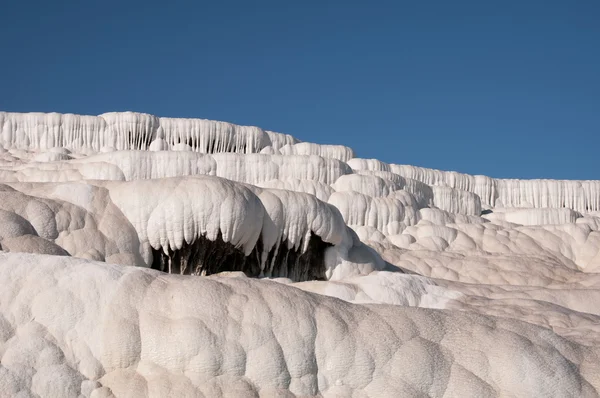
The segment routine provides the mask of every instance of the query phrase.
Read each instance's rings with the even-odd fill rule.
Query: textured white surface
[[[257,153],[267,146],[272,146],[277,149],[283,146],[296,144],[300,141],[288,135],[264,131],[258,127],[248,126],[240,126],[230,123],[200,119],[160,118],[149,114],[130,112],[112,112],[96,116],[50,113],[20,113],[0,112],[0,128],[2,144],[5,148],[13,148],[33,150],[63,147],[79,150],[86,148],[95,151],[105,147],[120,150],[128,150],[147,149],[155,139],[162,139],[169,148],[180,143],[189,145],[194,151],[205,153],[226,152]]]
[[[446,186],[460,190],[471,192],[480,197],[482,203],[492,206],[549,208],[570,208],[581,213],[600,211],[600,181],[533,180],[495,179],[485,176],[475,176],[449,171],[443,171],[407,165],[388,164],[374,159],[361,159],[355,158],[347,162],[355,170],[360,172],[369,171],[379,171],[390,172],[408,178],[420,181],[428,185]]]
[[[131,112],[109,113],[98,116],[0,113],[0,397],[218,396],[433,397],[592,397],[600,395],[600,181],[502,180],[357,158],[349,147],[301,142],[292,136],[252,127],[199,119],[175,119]],[[180,261],[218,263],[222,273],[209,276],[171,275],[150,269],[162,255],[170,266]],[[307,274],[290,267],[314,267]]]
[[[279,147],[279,152],[284,155],[290,155],[294,154],[299,155],[315,155],[327,158],[337,159],[343,161],[347,161],[354,158],[354,152],[351,148],[339,145],[321,145],[313,143],[304,143],[298,143],[291,145],[286,145],[280,148]]]
[[[357,394],[372,396],[496,396],[594,396],[600,370],[598,349],[567,341],[552,332],[528,323],[458,311],[453,312],[408,308],[402,305],[359,305],[304,292],[282,284],[238,278],[178,277],[131,267],[120,267],[55,256],[45,257],[22,254],[0,256],[4,267],[11,269],[0,274],[3,293],[0,299],[0,334],[3,348],[1,390],[10,396],[22,391],[43,396],[128,396],[273,396],[279,394],[345,396]],[[405,286],[412,298],[415,288],[429,291],[416,281]]]

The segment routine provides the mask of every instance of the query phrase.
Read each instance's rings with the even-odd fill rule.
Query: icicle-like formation
[[[183,143],[189,145],[193,151],[204,153],[220,153],[224,152],[245,153],[257,153],[266,146],[272,144],[269,136],[261,128],[250,126],[240,126],[229,123],[202,119],[164,118],[160,118],[160,125],[164,132],[164,138],[168,145],[172,146]]]
[[[493,205],[497,195],[495,181],[490,177],[478,175],[471,175],[450,171],[443,171],[407,165],[402,165],[390,164],[390,170],[395,173],[408,178],[420,181],[428,185],[447,186],[458,190],[471,192],[476,194],[486,204]]]
[[[406,206],[402,200],[391,197],[371,197],[355,192],[334,192],[329,199],[329,203],[333,205],[339,209],[345,222],[350,226],[365,226],[375,228],[385,235],[393,235],[400,234],[408,226],[416,224],[419,220],[418,209]]]
[[[103,118],[95,116],[84,116],[71,114],[45,113],[12,113],[0,112],[0,129],[2,140],[2,145],[6,148],[13,148],[27,150],[43,150],[55,147],[63,147],[75,150],[83,148],[98,150],[104,146],[109,146],[115,144],[108,135],[106,122]]]
[[[269,258],[268,262],[269,266],[265,269],[261,262],[261,241],[248,257],[241,251],[229,243],[225,243],[219,235],[214,242],[202,236],[190,244],[184,243],[181,249],[171,250],[152,249],[152,255],[153,259],[151,268],[172,274],[191,275],[211,275],[223,272],[242,272],[250,277],[263,277],[288,278],[294,281],[325,280],[326,276],[325,252],[331,245],[324,242],[316,234],[311,234],[305,250],[283,247],[268,253]]]
[[[556,208],[569,208],[582,213],[592,212],[600,210],[600,181],[552,180],[530,180],[496,179],[498,195],[496,206],[513,207]]]
[[[50,113],[16,113],[0,112],[0,144],[18,159],[40,161],[55,161],[100,152],[108,153],[117,150],[139,150],[213,153],[262,154],[273,156],[267,161],[253,159],[248,161],[271,173],[263,176],[240,164],[240,160],[226,160],[225,164],[238,163],[235,167],[220,170],[219,175],[252,184],[278,179],[293,178],[303,180],[312,180],[331,185],[342,175],[349,174],[354,170],[358,174],[370,174],[398,184],[404,189],[414,194],[421,207],[431,206],[431,195],[428,191],[428,185],[444,186],[473,193],[487,206],[551,208],[570,208],[581,213],[600,211],[600,181],[509,180],[493,179],[489,177],[403,165],[389,164],[373,159],[352,158],[352,149],[342,146],[301,143],[292,136],[263,130],[257,127],[239,126],[229,123],[198,119],[159,118],[149,114],[130,112],[113,112],[96,116]],[[78,179],[77,172],[64,167],[60,172],[45,171],[43,176],[17,174],[2,172],[10,181],[62,181]],[[47,151],[53,148],[64,148],[73,151],[73,155],[36,155],[31,152]]]
[[[189,245],[201,235],[214,242],[221,233],[223,241],[241,249],[248,256],[258,241],[263,224],[264,208],[261,202],[250,190],[234,182],[208,176],[199,176],[195,178],[173,178],[158,180],[138,180],[125,183],[111,182],[106,185],[113,201],[137,230],[141,243],[147,242],[155,249],[173,250],[180,249],[186,241]]]
[[[271,144],[270,144],[273,149],[277,151],[282,147],[286,145],[293,145],[298,143],[301,141],[296,138],[288,134],[284,134],[270,131],[264,131],[269,137]]]
[[[363,174],[370,173],[385,178],[381,173],[391,172],[400,176],[420,181],[428,185],[446,186],[452,188],[473,193],[480,197],[481,202],[486,205],[491,206],[550,208],[569,208],[582,213],[600,211],[600,181],[554,180],[536,180],[494,179],[490,177],[478,175],[474,176],[450,171],[444,171],[413,166],[405,165],[388,164],[375,159],[362,159],[356,158],[348,161],[348,165],[356,172]]]
[[[284,155],[313,155],[340,160],[346,162],[354,157],[354,151],[348,147],[340,145],[322,145],[313,143],[303,142],[292,145],[286,145],[280,148],[279,147],[279,152]]]
[[[100,181],[45,184],[19,183],[0,186],[0,216],[5,222],[0,222],[0,241],[6,238],[19,238],[11,248],[43,247],[23,236],[34,233],[49,241],[46,246],[56,244],[72,255],[104,261],[151,267],[172,273],[201,274],[225,271],[243,271],[249,276],[289,277],[295,280],[320,279],[372,271],[383,267],[380,256],[363,248],[361,243],[353,238],[338,209],[310,194],[251,186],[211,176],[174,177],[129,181]],[[97,168],[99,163],[90,163]]]
[[[162,270],[170,264],[178,267],[176,272],[190,273],[205,272],[204,262],[211,253],[219,258],[214,259],[217,268],[221,270],[222,260],[232,261],[231,267],[243,267],[243,271],[254,277],[258,269],[261,276],[319,275],[330,278],[338,265],[344,265],[351,261],[351,249],[361,242],[354,242],[338,209],[310,194],[274,189],[250,188],[242,184],[212,176],[198,176],[124,182],[107,182],[100,184],[109,190],[111,199],[137,231],[140,243],[140,255],[148,266],[155,266]],[[330,246],[334,253],[327,258],[324,250]],[[309,267],[310,263],[321,264],[318,269]],[[162,251],[166,257],[157,257],[157,251]],[[293,270],[295,263],[300,269]],[[215,271],[211,267],[207,272]]]
[[[146,149],[154,137],[159,124],[158,119],[154,116],[146,114],[130,112],[118,112],[108,113],[98,116],[86,116],[69,114],[47,113],[10,113],[0,112],[0,130],[2,134],[2,143],[5,147],[29,150],[42,150],[55,147],[63,147],[77,151],[86,150],[98,151],[105,147],[112,147],[119,150],[130,149]]]
[[[109,138],[113,140],[114,144],[106,146],[111,146],[118,150],[127,150],[131,149],[138,150],[147,149],[151,142],[156,136],[156,132],[159,126],[159,119],[155,116],[143,113],[125,112],[110,112],[99,116],[106,121],[106,133]]]
[[[398,190],[391,192],[387,197],[396,199],[401,201],[404,206],[409,206],[415,209],[419,209],[419,206],[417,201],[413,195],[409,192],[404,190]]]
[[[475,215],[479,216],[481,213],[481,202],[479,197],[475,194],[471,192],[459,190],[444,186],[432,186],[434,197],[434,206],[440,209],[453,213],[469,215]]]
[[[266,132],[255,126],[240,126],[230,123],[200,119],[170,118],[159,118],[149,114],[130,112],[111,112],[96,116],[88,116],[53,113],[18,113],[0,112],[0,144],[7,148],[15,148],[27,150],[43,150],[55,147],[65,147],[79,152],[90,151],[98,152],[104,148],[113,148],[117,150],[148,150],[152,142],[159,140],[152,149],[164,150],[180,144],[189,145],[193,151],[204,153],[232,152],[239,153],[258,153],[264,148],[270,146],[277,150],[283,146],[296,144],[300,141],[290,135],[271,132]]]
[[[275,235],[265,232],[265,249],[270,250],[271,248],[266,242],[288,241],[288,248],[300,248],[304,251],[309,242],[310,234],[313,233],[322,238],[324,242],[339,245],[348,240],[346,233],[346,226],[339,210],[327,203],[319,200],[313,195],[285,190],[273,189],[267,189],[260,194],[260,198],[263,203],[269,218],[269,222],[275,226]]]
[[[80,151],[83,149],[89,149],[97,151],[104,147],[114,146],[114,142],[107,133],[107,129],[106,120],[100,117],[69,114],[63,114],[61,120],[61,125],[60,134],[56,135],[48,135],[47,148],[65,147],[75,151]]]
[[[407,165],[399,165],[391,164],[390,167],[392,172],[396,173],[405,177],[415,179],[423,182],[429,185],[447,186],[458,190],[471,192],[479,196],[482,202],[489,205],[493,205],[497,196],[495,180],[487,176],[477,175],[471,175],[450,171],[442,171]]]
[[[356,158],[350,160],[348,163],[353,169],[359,172],[363,172],[366,170],[380,172],[391,172],[406,178],[420,181],[428,185],[446,186],[464,191],[472,192],[478,195],[484,203],[492,205],[497,195],[494,180],[489,177],[477,175],[475,176],[454,172],[449,172],[413,166],[405,165],[388,164],[375,159],[360,159]]]

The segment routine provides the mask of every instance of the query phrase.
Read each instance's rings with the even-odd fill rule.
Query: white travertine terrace
[[[417,180],[433,186],[446,186],[460,190],[474,193],[480,197],[482,203],[492,206],[517,207],[531,207],[570,208],[579,212],[591,212],[600,211],[600,181],[550,180],[531,180],[497,179],[478,175],[474,176],[450,171],[443,171],[407,165],[388,164],[374,159],[361,159],[355,158],[347,162],[356,171],[378,171],[391,172],[404,177]]]
[[[298,139],[288,134],[277,133],[270,131],[265,131],[269,138],[271,142],[270,147],[274,150],[278,150],[282,147],[288,145],[293,145],[301,142]],[[262,148],[264,149],[268,147]]]
[[[407,226],[417,224],[419,217],[418,209],[408,206],[400,200],[392,197],[373,197],[356,192],[352,191],[348,192],[337,192],[332,194],[329,199],[329,203],[339,209],[346,223],[352,226],[365,226],[374,228],[386,235],[393,235],[400,234]]]
[[[326,202],[332,193],[336,191],[331,186],[314,180],[304,180],[293,178],[287,178],[283,179],[275,179],[257,183],[258,187],[279,189],[300,192],[308,193],[315,196],[320,200]]]
[[[323,158],[315,155],[308,156],[298,155],[279,155],[253,154],[243,155],[228,153],[218,153],[212,155],[217,164],[217,176],[240,182],[256,185],[260,183],[275,179],[284,180],[290,178],[304,180],[311,180],[329,185],[333,184],[341,176],[353,172],[346,164],[336,159]]]
[[[361,175],[372,175],[397,183],[401,188],[401,189],[410,193],[415,197],[420,207],[428,207],[433,205],[433,191],[432,187],[420,181],[403,177],[394,173],[385,171],[363,170],[354,170],[355,173]]]
[[[175,145],[181,143],[187,144],[195,151],[202,153],[215,153],[225,152],[248,153],[256,153],[266,146],[271,144],[269,136],[260,128],[248,126],[238,126],[230,123],[220,122],[198,119],[192,119],[160,118],[159,120],[163,135],[158,134],[157,137],[162,138],[166,141],[168,145]]]
[[[440,209],[451,213],[471,215],[480,215],[482,210],[480,197],[474,193],[444,186],[437,186],[432,186],[433,194],[433,204]]]
[[[200,119],[162,118],[147,114],[130,112],[113,112],[95,116],[85,116],[69,114],[47,113],[18,113],[0,112],[0,129],[3,147],[33,150],[60,147],[71,149],[86,149],[98,151],[104,148],[113,148],[119,150],[133,150],[148,149],[151,143],[157,139],[163,140],[169,148],[180,143],[187,144],[195,151],[203,153],[235,152],[240,153],[257,153],[267,146],[272,146],[277,149],[286,145],[295,144],[299,142],[291,136],[263,130],[257,127],[236,125],[230,123]]]
[[[321,145],[313,143],[301,142],[303,143],[297,143],[293,145],[286,145],[280,148],[279,147],[279,152],[284,155],[315,155],[327,158],[337,159],[345,162],[353,158],[354,158],[354,151],[348,147],[340,145]]]
[[[376,176],[355,174],[342,175],[330,186],[338,192],[357,192],[368,196],[375,197],[388,196],[393,192],[401,189],[402,185],[392,181],[382,178]]]
[[[301,142],[292,136],[252,127],[199,119],[177,119],[130,112],[85,116],[56,113],[0,113],[0,397],[228,397],[232,396],[415,397],[597,397],[600,391],[600,181],[505,180],[357,158],[350,147]]]

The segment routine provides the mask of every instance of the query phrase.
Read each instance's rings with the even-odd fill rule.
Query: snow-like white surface
[[[277,396],[294,394],[298,396],[352,396],[358,391],[364,396],[496,396],[594,396],[600,372],[598,349],[573,343],[541,327],[503,317],[482,316],[471,312],[407,308],[413,297],[391,305],[354,304],[305,292],[280,283],[243,278],[177,277],[146,270],[54,256],[3,253],[0,257],[5,271],[0,274],[2,287],[0,333],[3,350],[0,384],[6,395],[16,395],[22,391],[40,396],[201,396]],[[421,301],[437,295],[431,284],[405,281],[401,288],[408,290],[422,289]],[[369,282],[352,281],[342,286],[368,292]],[[393,283],[395,278],[373,277],[374,281]],[[318,285],[300,287],[318,292]]]
[[[109,113],[98,116],[0,113],[0,396],[30,397],[191,396],[314,396],[591,397],[600,395],[600,181],[504,180],[357,158],[350,147],[301,142],[292,136],[252,127],[199,119],[175,119],[131,112]],[[156,270],[185,271],[200,263],[198,275],[170,275]],[[208,270],[231,271],[205,276]]]
[[[337,159],[343,161],[347,161],[354,158],[354,152],[351,148],[340,145],[318,145],[320,144],[301,142],[303,143],[297,143],[293,145],[286,145],[280,148],[279,147],[279,152],[284,155],[290,155],[294,154],[301,155],[316,155],[327,158]]]
[[[203,153],[235,152],[240,153],[257,153],[267,146],[271,146],[277,149],[286,145],[293,145],[300,142],[289,135],[267,131],[251,126],[240,126],[230,123],[200,119],[160,118],[149,114],[130,112],[111,112],[96,116],[85,116],[69,114],[47,113],[20,113],[0,112],[0,122],[1,144],[6,148],[14,148],[32,150],[60,147],[80,150],[85,148],[94,151],[99,151],[103,148],[113,148],[119,150],[132,150],[147,149],[155,139],[163,139],[167,149],[182,143],[190,146],[192,150]]]
[[[570,208],[581,213],[600,211],[600,181],[541,180],[494,179],[486,176],[475,176],[449,171],[443,171],[407,165],[388,164],[374,159],[361,159],[355,158],[347,162],[356,171],[360,172],[369,171],[379,171],[390,172],[406,178],[417,180],[433,186],[446,186],[460,190],[475,193],[480,199],[482,203],[492,206],[516,207],[553,208]]]

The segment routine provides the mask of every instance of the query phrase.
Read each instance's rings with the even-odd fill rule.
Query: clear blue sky
[[[8,111],[54,111],[86,114],[130,110],[175,117],[196,117],[223,120],[292,134],[305,141],[349,145],[362,157],[498,177],[600,179],[600,0],[411,1],[129,1],[5,1],[0,12],[0,109]]]

